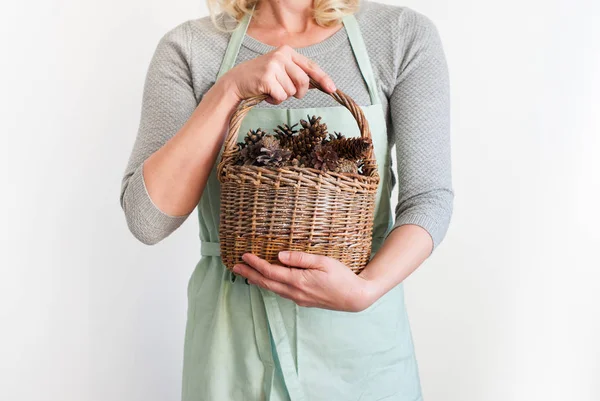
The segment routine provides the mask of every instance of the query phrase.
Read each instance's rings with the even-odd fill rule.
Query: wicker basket
[[[242,100],[231,118],[222,156],[217,168],[218,178],[221,184],[219,233],[221,258],[225,266],[230,269],[241,260],[243,253],[250,252],[273,263],[278,263],[278,252],[284,250],[295,250],[332,257],[342,262],[356,273],[360,272],[370,259],[375,199],[379,178],[373,147],[364,160],[363,174],[324,172],[316,169],[287,166],[279,168],[259,166],[235,165],[238,133],[242,120],[252,107],[263,101],[268,96],[260,95]],[[360,107],[347,95],[338,90],[330,96],[350,111],[357,122],[362,138],[371,139],[371,134],[368,123]],[[317,82],[311,79],[311,87],[324,91]]]

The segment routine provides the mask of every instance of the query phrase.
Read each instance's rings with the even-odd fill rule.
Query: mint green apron
[[[239,279],[225,268],[220,259],[218,237],[220,184],[217,178],[215,163],[198,206],[201,247],[201,258],[190,279],[188,287],[188,319],[184,346],[183,401],[303,401],[367,401],[382,400],[415,401],[421,400],[419,379],[409,324],[404,304],[403,285],[398,285],[363,312],[352,313],[300,307],[291,301]],[[359,66],[369,90],[372,104],[362,108],[370,125],[381,180],[376,197],[372,255],[379,249],[393,225],[393,216],[390,205],[393,177],[385,118],[370,61],[355,16],[347,16],[343,21]],[[360,136],[357,124],[348,110],[342,106],[298,109],[264,108],[257,106],[245,117],[238,135],[240,142],[248,129],[260,127],[270,130],[282,123],[292,124],[309,115],[321,116],[331,131],[343,132],[346,136]],[[232,35],[219,74],[224,74],[233,66],[250,20],[247,15]]]

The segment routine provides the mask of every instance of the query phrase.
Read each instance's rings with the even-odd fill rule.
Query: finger
[[[293,299],[295,291],[289,286],[287,284],[272,280],[264,276],[257,270],[251,266],[246,264],[236,264],[234,267],[234,272],[248,279],[248,282],[276,293],[288,299]]]
[[[286,93],[287,96],[286,99],[290,97],[295,95],[297,93],[297,89],[296,86],[292,80],[284,69],[282,69],[281,73],[277,74],[276,78],[279,83]]]
[[[321,269],[324,267],[323,258],[321,255],[310,254],[305,252],[295,251],[281,251],[278,255],[280,261],[285,264],[290,266],[304,268],[317,269]]]
[[[290,283],[292,277],[290,268],[275,264],[272,264],[265,260],[251,253],[247,253],[242,256],[242,258],[244,261],[255,269],[268,279],[288,284]]]
[[[276,105],[281,103],[287,99],[288,97],[287,93],[279,82],[275,76],[268,81],[267,86],[265,93],[270,96],[265,100],[268,102]]]
[[[318,66],[316,62],[296,52],[292,53],[292,60],[301,68],[311,77],[319,83],[324,89],[329,91],[333,93],[336,89],[335,85],[330,77]]]
[[[294,96],[299,99],[303,98],[306,94],[309,88],[309,78],[305,71],[296,64],[292,62],[290,62],[285,65],[286,72],[290,78],[293,82],[297,90]]]

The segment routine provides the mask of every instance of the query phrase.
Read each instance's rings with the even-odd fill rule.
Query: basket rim
[[[258,173],[265,172],[279,175],[279,174],[288,172],[297,174],[299,176],[304,172],[309,173],[304,175],[304,177],[316,177],[320,176],[327,179],[342,179],[343,181],[352,182],[360,181],[366,183],[378,183],[380,178],[377,170],[374,170],[374,174],[370,176],[360,174],[325,171],[310,167],[284,166],[280,167],[248,165],[233,165],[231,164],[223,166],[222,174],[219,178],[220,182],[229,181],[237,181],[234,179],[228,179],[226,172],[235,173],[241,173],[246,172],[251,173]]]

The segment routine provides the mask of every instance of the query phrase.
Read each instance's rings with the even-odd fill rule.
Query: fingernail
[[[328,85],[329,90],[333,92],[336,91],[336,87],[335,85],[331,80]]]
[[[247,254],[243,254],[242,256],[242,260],[247,261]]]
[[[236,264],[236,265],[233,266],[233,272],[235,273],[239,273],[240,269],[240,266]]]
[[[285,261],[287,261],[288,260],[290,256],[290,252],[288,251],[280,251],[278,255],[280,260]]]

